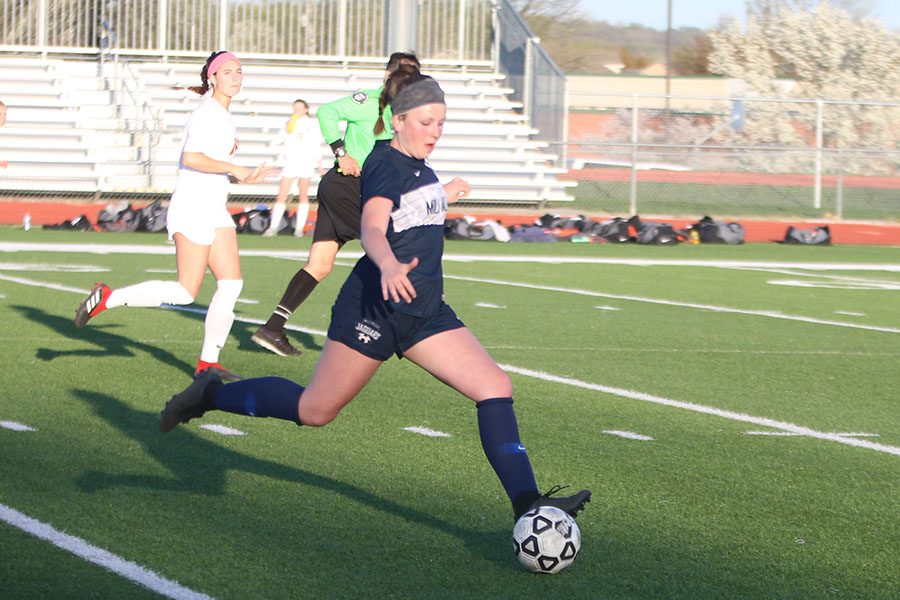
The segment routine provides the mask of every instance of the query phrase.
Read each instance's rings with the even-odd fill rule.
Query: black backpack
[[[151,232],[157,232],[166,230],[166,223],[168,206],[163,204],[162,200],[157,200],[140,210],[140,222],[139,229]]]
[[[579,215],[572,217],[566,217],[558,215],[553,215],[548,213],[543,215],[535,221],[535,225],[549,229],[570,229],[574,228],[578,231],[583,231],[587,221],[584,215]]]
[[[602,238],[608,241],[618,243],[622,243],[630,241],[630,237],[628,221],[619,217],[600,222],[594,221],[587,222],[582,232],[587,234]]]
[[[73,219],[64,221],[57,224],[44,224],[41,228],[48,230],[60,230],[83,231],[87,231],[93,229],[86,215],[83,214]]]
[[[123,201],[116,205],[110,204],[100,211],[98,215],[97,224],[101,231],[122,232],[131,232],[135,231],[140,227],[141,221],[141,212],[133,208],[131,204]]]
[[[815,245],[831,245],[831,236],[829,226],[821,226],[810,229],[805,229],[789,226],[786,231],[784,239],[781,243],[792,244]]]
[[[688,231],[696,229],[700,243],[739,244],[744,243],[744,230],[743,226],[736,222],[725,222],[715,220],[708,216],[704,216],[701,220],[688,227]]]
[[[263,234],[269,227],[271,216],[270,212],[268,208],[256,208],[246,210],[243,212],[232,215],[236,227],[237,233]]]
[[[673,226],[669,223],[647,222],[642,221],[635,215],[627,221],[634,233],[634,241],[641,244],[668,245],[676,245],[679,241],[678,235]]]

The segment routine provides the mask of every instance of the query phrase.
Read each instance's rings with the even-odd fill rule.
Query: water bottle
[[[23,217],[23,229],[28,232],[31,228],[31,217],[30,213],[26,213]]]

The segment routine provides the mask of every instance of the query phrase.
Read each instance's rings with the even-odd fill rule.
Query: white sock
[[[309,210],[309,203],[307,202],[298,205],[295,221],[295,228],[294,235],[298,237],[303,236],[304,228],[307,221]]]
[[[112,291],[107,301],[107,308],[122,306],[137,307],[157,307],[163,304],[184,305],[193,303],[194,297],[178,282],[153,280],[117,289]]]
[[[219,354],[226,341],[235,318],[234,307],[242,289],[243,280],[218,280],[217,288],[210,302],[205,320],[204,339],[200,357],[202,361],[213,363],[218,362]]]
[[[271,219],[269,229],[270,230],[277,234],[280,230],[280,226],[286,207],[286,203],[276,203],[273,207],[271,213]]]

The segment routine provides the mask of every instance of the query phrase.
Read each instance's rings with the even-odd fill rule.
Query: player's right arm
[[[183,165],[193,170],[211,174],[225,174],[233,178],[239,183],[260,183],[267,177],[274,176],[278,170],[263,164],[252,168],[214,159],[200,152],[183,152],[181,159]]]
[[[363,206],[361,220],[361,243],[368,257],[377,265],[381,272],[381,283],[383,299],[409,303],[416,297],[416,292],[407,274],[418,265],[418,258],[414,258],[408,263],[399,262],[392,250],[386,237],[389,220],[394,207],[391,199],[376,196],[368,200]]]

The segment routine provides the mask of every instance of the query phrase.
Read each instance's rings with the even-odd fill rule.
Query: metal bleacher
[[[166,196],[174,187],[182,128],[201,97],[182,88],[200,83],[198,62],[133,62],[124,66],[86,61],[7,57],[0,56],[0,84],[8,111],[8,124],[0,130],[0,159],[10,162],[9,168],[0,170],[0,191],[92,192],[101,198],[123,194]],[[536,205],[571,200],[566,192],[571,183],[558,180],[557,157],[548,152],[548,143],[534,139],[536,133],[522,113],[520,104],[507,99],[512,90],[503,86],[503,76],[492,72],[429,71],[427,64],[422,69],[439,80],[446,93],[448,115],[443,137],[430,160],[443,181],[459,175],[469,181],[473,190],[468,202]],[[384,70],[378,68],[321,68],[246,64],[244,87],[231,106],[241,141],[236,161],[248,165],[274,161],[278,149],[271,144],[289,114],[292,101],[301,97],[310,104],[313,115],[320,105],[360,89],[379,87]],[[232,186],[232,200],[269,200],[277,193],[277,183]],[[330,165],[331,155],[323,144],[322,166]],[[317,182],[314,178],[309,191],[314,196]]]

